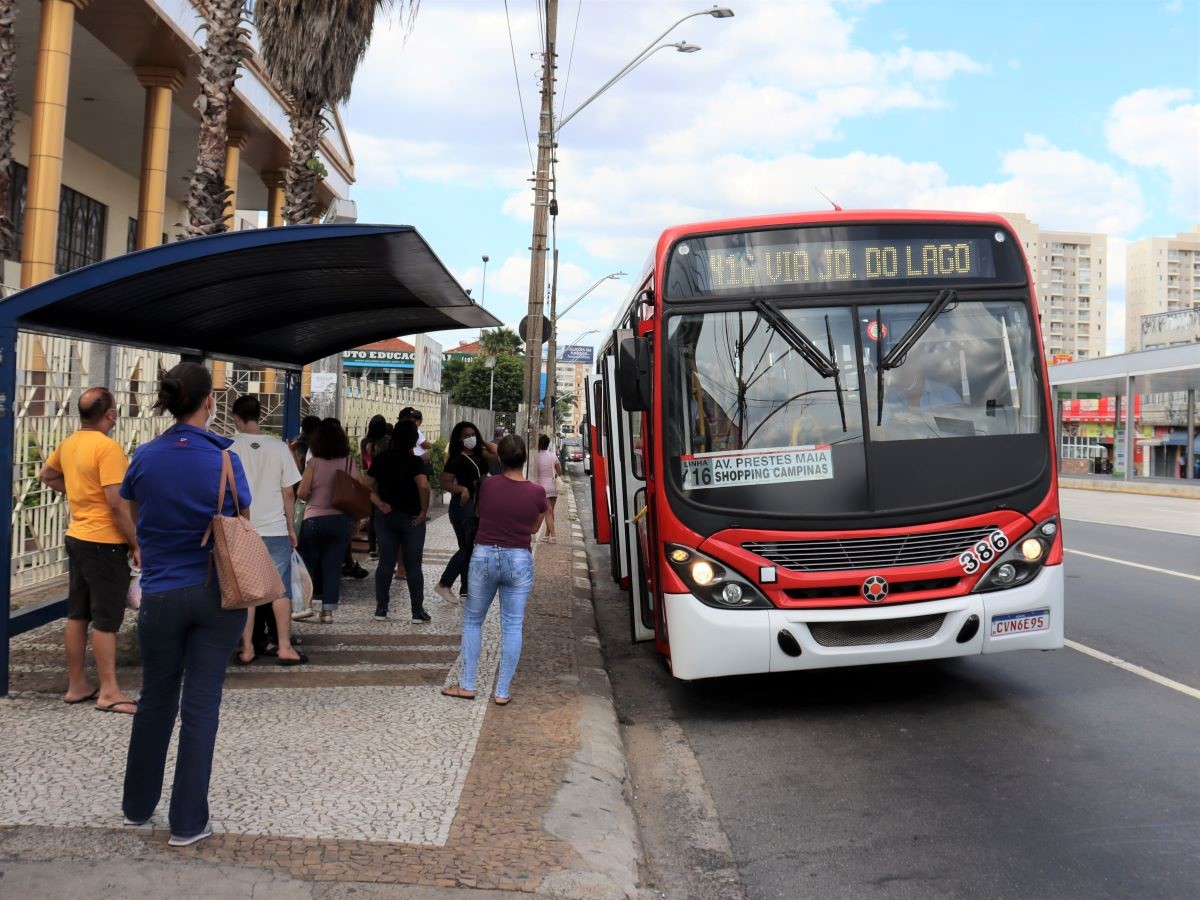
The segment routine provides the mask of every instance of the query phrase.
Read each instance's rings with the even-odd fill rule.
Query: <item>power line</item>
[[[567,93],[573,60],[573,55],[576,43],[577,32],[579,25],[582,0],[578,0],[577,5],[576,19],[572,37],[571,47],[568,60],[568,64],[563,87],[560,109],[565,109]]]
[[[531,168],[535,167],[530,136],[528,129],[527,118],[524,109],[522,92],[520,86],[520,81],[516,58],[508,6],[508,0],[504,0],[504,5],[512,58],[522,124],[524,128]]]

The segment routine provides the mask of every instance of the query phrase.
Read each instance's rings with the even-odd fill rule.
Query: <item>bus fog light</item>
[[[1025,560],[1031,562],[1035,562],[1041,558],[1044,552],[1044,548],[1041,542],[1035,538],[1027,538],[1020,544],[1020,553]]]
[[[997,583],[1005,585],[1011,583],[1015,580],[1017,573],[1015,566],[1010,563],[1005,563],[996,569],[994,577]]]
[[[1053,537],[1057,532],[1057,524],[1053,521],[1047,521],[1041,525],[1040,532],[1047,537]]]
[[[721,597],[724,602],[731,605],[739,604],[743,602],[743,591],[740,585],[733,583],[729,583],[724,586],[721,592]]]
[[[670,557],[673,562],[680,563],[686,563],[690,557],[690,554],[685,550],[681,548],[676,548],[670,551]]]
[[[699,585],[703,586],[712,583],[715,577],[715,572],[712,566],[707,561],[700,560],[692,564],[691,571],[691,575],[694,582]]]

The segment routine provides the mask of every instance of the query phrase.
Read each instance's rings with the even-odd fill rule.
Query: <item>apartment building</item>
[[[1141,317],[1162,313],[1182,312],[1200,307],[1200,223],[1190,231],[1178,233],[1175,237],[1150,237],[1131,243],[1127,250],[1125,349],[1129,351],[1141,348]]]
[[[1022,243],[1031,267],[1041,320],[1045,353],[1049,362],[1062,362],[1105,356],[1107,334],[1107,236],[1103,234],[1044,230],[1021,213],[1000,213],[1010,222]]]

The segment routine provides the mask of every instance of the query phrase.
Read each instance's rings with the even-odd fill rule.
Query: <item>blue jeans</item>
[[[143,685],[131,731],[122,805],[125,816],[139,822],[150,818],[160,799],[169,744],[177,714],[182,722],[169,813],[171,835],[188,838],[202,832],[209,821],[208,794],[225,671],[246,622],[246,610],[222,611],[219,589],[214,579],[212,584],[144,594],[138,614],[138,634],[143,666]]]
[[[464,690],[475,691],[477,662],[480,653],[482,623],[498,591],[500,599],[501,637],[499,674],[496,683],[495,696],[506,699],[520,657],[524,611],[533,582],[533,558],[529,549],[476,545],[471,557],[468,596],[465,606],[461,650],[461,670],[460,685]]]
[[[320,585],[320,594],[324,609],[334,610],[339,602],[343,560],[351,539],[353,523],[348,515],[339,514],[311,517],[303,521],[300,538],[301,555],[316,586]]]
[[[424,582],[422,568],[422,560],[426,534],[426,525],[413,526],[413,515],[395,511],[386,514],[376,509],[374,516],[375,531],[379,549],[379,558],[375,576],[376,611],[386,613],[389,607],[390,592],[397,556],[401,554],[405,567],[413,616],[424,612]]]
[[[448,515],[457,540],[458,548],[447,564],[439,580],[439,584],[446,587],[452,587],[455,580],[461,577],[461,590],[465,591],[469,583],[469,564],[473,548],[474,532],[477,525],[474,500],[463,502],[455,495],[448,509]]]

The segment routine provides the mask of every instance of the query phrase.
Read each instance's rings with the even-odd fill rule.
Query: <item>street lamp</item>
[[[495,356],[487,356],[484,361],[484,366],[490,370],[489,403],[489,411],[493,410],[494,406],[494,377],[497,360]]]
[[[482,256],[483,270],[481,294],[480,305],[484,306],[486,299],[486,280],[487,264],[489,260],[489,256],[485,254]],[[483,330],[481,327],[478,339],[481,343]]]
[[[693,17],[707,15],[720,19],[732,17],[735,13],[727,7],[716,6],[691,13],[680,18],[657,37],[604,85],[556,125],[554,120],[553,101],[557,20],[557,3],[548,3],[547,8],[544,52],[542,62],[542,95],[538,134],[538,154],[533,173],[534,191],[534,210],[531,249],[531,261],[527,309],[530,337],[535,347],[539,345],[542,332],[542,308],[545,283],[545,261],[548,218],[551,204],[550,175],[550,162],[558,133],[563,125],[660,47],[658,43],[680,24]],[[526,411],[524,430],[530,441],[534,437],[539,389],[540,364],[534,353],[527,353],[522,395]],[[696,47],[682,43],[674,46],[681,52],[695,52]]]
[[[556,312],[555,308],[556,298],[552,292],[549,318],[549,332],[546,368],[546,402],[544,407],[545,425],[552,430],[554,425],[553,398],[557,389],[556,376],[557,354],[556,356],[557,321],[605,281],[624,277],[627,273],[619,271],[602,276],[564,309]]]

